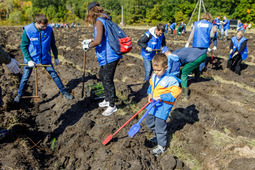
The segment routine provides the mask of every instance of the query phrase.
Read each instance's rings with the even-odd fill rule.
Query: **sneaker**
[[[21,95],[17,95],[14,99],[15,104],[16,103],[19,103],[21,99],[22,96]]]
[[[154,155],[155,156],[159,156],[165,152],[165,147],[163,147],[160,145],[158,145],[154,150],[153,148],[152,152]]]
[[[156,143],[157,143],[157,139],[158,138],[154,137],[150,139],[151,142]]]
[[[110,103],[108,102],[110,101],[106,101],[104,100],[98,104],[100,108],[101,107],[108,107]]]
[[[108,106],[108,107],[102,114],[102,115],[107,116],[109,116],[113,113],[117,111],[117,109],[116,104],[114,107]]]
[[[70,94],[67,92],[65,92],[61,95],[63,95],[63,97],[69,100],[72,100],[74,97]]]

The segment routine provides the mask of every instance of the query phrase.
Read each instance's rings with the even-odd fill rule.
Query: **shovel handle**
[[[47,65],[39,64],[35,64],[36,67],[51,67],[51,65]],[[18,64],[21,66],[28,66],[28,64]]]
[[[135,114],[124,124],[112,135],[114,136],[115,135],[125,126],[135,117],[145,108],[151,103],[149,102],[145,105]]]
[[[152,103],[145,113],[140,119],[137,124],[140,124],[143,120],[148,114],[151,109],[158,103],[161,101],[159,100],[155,101],[154,99]]]

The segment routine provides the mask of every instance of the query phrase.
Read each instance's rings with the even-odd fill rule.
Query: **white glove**
[[[208,49],[209,53],[211,50],[209,47]]]
[[[29,61],[28,62],[28,67],[35,67],[35,62],[31,60]]]
[[[84,42],[80,43],[84,45],[85,44],[89,44],[93,41],[90,39],[86,39],[82,41]]]
[[[148,47],[146,47],[146,51],[148,52],[152,52],[152,48]]]
[[[14,59],[12,58],[10,63],[6,65],[7,67],[11,72],[16,74],[20,72],[21,70],[19,67],[19,63]]]
[[[89,44],[83,44],[83,49],[84,51],[88,51],[89,47]]]
[[[185,48],[188,48],[189,47],[189,43],[186,43]]]
[[[231,49],[229,54],[232,54],[233,50]]]
[[[55,59],[54,62],[56,67],[57,66],[59,65],[59,59]]]
[[[84,51],[88,51],[89,47],[89,44],[93,41],[90,39],[86,39],[82,41],[84,42],[80,43],[84,46],[82,47]]]
[[[214,46],[213,49],[215,51],[218,49],[216,48],[218,47]]]
[[[231,58],[234,58],[237,54],[238,53],[234,53]]]

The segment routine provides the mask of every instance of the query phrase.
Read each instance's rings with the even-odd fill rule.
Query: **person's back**
[[[205,20],[202,20],[195,22],[195,30],[194,34],[192,47],[199,48],[205,48],[207,49],[209,47],[210,43],[210,34],[212,27],[212,23],[208,22],[210,21]]]
[[[168,67],[167,72],[171,75],[175,75],[173,76],[179,77],[180,73],[180,67],[181,65],[180,60],[178,56],[174,54],[171,54],[167,56],[168,60]]]

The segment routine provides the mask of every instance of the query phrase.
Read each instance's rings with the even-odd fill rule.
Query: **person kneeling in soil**
[[[21,44],[21,50],[24,56],[24,63],[29,65],[24,67],[24,72],[20,82],[18,93],[13,102],[19,103],[23,94],[29,78],[32,72],[33,68],[36,64],[51,65],[51,67],[45,67],[46,70],[50,75],[56,84],[65,99],[73,99],[73,96],[67,92],[61,80],[56,72],[53,67],[52,62],[52,58],[50,52],[52,48],[55,60],[55,67],[59,64],[57,47],[56,47],[54,35],[52,27],[48,24],[48,20],[45,15],[41,14],[36,14],[36,22],[30,24],[24,27],[24,30],[22,35]]]
[[[189,95],[188,83],[188,75],[192,72],[196,73],[195,74],[195,78],[198,79],[200,75],[199,67],[201,63],[205,62],[207,58],[206,51],[202,49],[196,48],[181,48],[177,50],[172,52],[174,54],[178,56],[183,67],[181,71],[181,84],[184,97],[188,99]]]
[[[241,73],[241,64],[242,60],[245,60],[248,56],[247,43],[248,39],[244,37],[244,32],[241,30],[239,30],[236,35],[235,37],[231,38],[230,48],[230,52],[229,59],[227,64],[227,68],[229,68],[237,74],[240,75]]]
[[[165,28],[163,24],[158,24],[157,27],[153,27],[148,30],[138,41],[138,45],[142,47],[141,54],[143,58],[144,63],[144,67],[145,73],[144,81],[149,81],[150,77],[152,72],[151,63],[153,57],[156,53],[157,52],[152,50],[160,50],[160,48],[166,45],[164,33],[165,32]]]
[[[152,62],[153,71],[154,73],[151,78],[149,87],[147,91],[148,97],[148,101],[151,101],[151,99],[158,100],[163,100],[152,108],[146,118],[146,124],[148,128],[152,130],[156,137],[151,138],[152,142],[158,143],[158,146],[151,152],[156,156],[160,155],[165,152],[165,148],[167,144],[167,125],[166,121],[173,106],[178,96],[181,92],[178,81],[175,77],[171,76],[167,73],[168,64],[168,60],[165,54],[159,53],[153,57]]]
[[[115,86],[113,80],[115,71],[118,63],[122,56],[115,53],[112,49],[109,44],[107,31],[106,20],[110,18],[99,4],[99,3],[95,2],[91,2],[88,6],[88,14],[86,18],[86,23],[87,25],[92,24],[90,25],[95,25],[94,33],[95,37],[95,40],[83,40],[89,42],[84,44],[83,48],[86,52],[89,48],[95,47],[95,48],[97,59],[99,63],[100,68],[99,72],[99,76],[102,82],[105,92],[105,97],[104,101],[99,103],[99,107],[107,107],[107,109],[101,114],[105,116],[109,116],[113,113],[117,111],[117,106],[116,108],[115,101],[116,95]]]
[[[165,45],[162,49],[162,53],[166,55],[168,59],[168,64],[167,73],[169,73],[171,75],[178,77],[180,76],[180,67],[181,65],[179,57],[176,55],[171,53],[170,49],[166,46]]]

